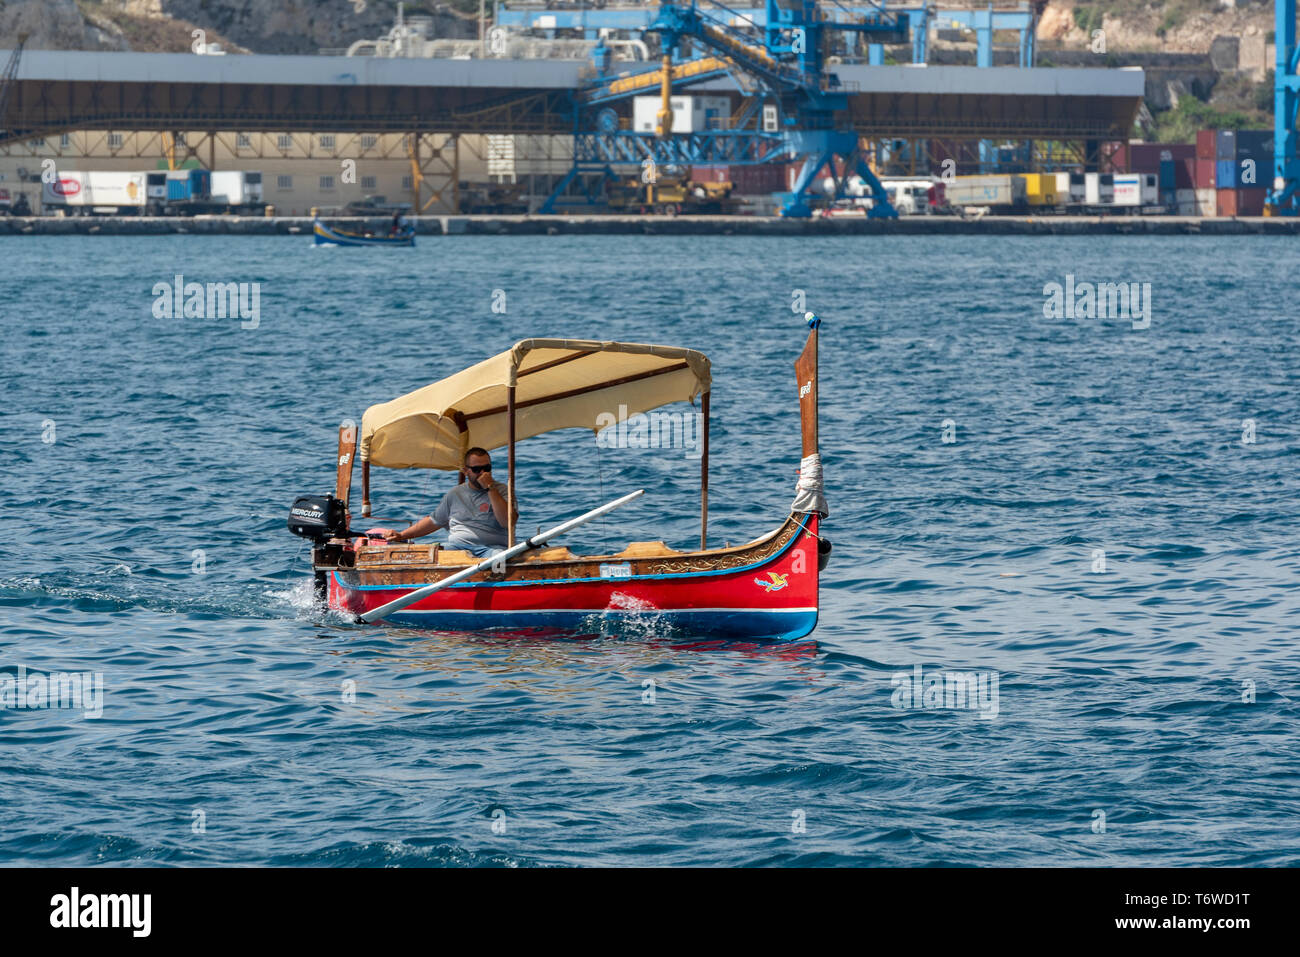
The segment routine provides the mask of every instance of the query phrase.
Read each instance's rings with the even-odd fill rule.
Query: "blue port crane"
[[[912,63],[927,63],[929,29],[946,25],[973,32],[977,41],[976,66],[992,66],[994,61],[993,35],[995,31],[1015,31],[1018,35],[1018,66],[1033,67],[1035,29],[1046,0],[1020,0],[1019,7],[981,10],[964,8],[932,7],[925,0],[916,6],[889,6],[889,13],[906,19],[911,29]],[[603,31],[624,31],[638,35],[652,21],[654,12],[647,7],[538,4],[537,0],[520,0],[517,7],[507,0],[497,0],[493,21],[497,25],[517,29],[527,29],[554,40],[558,31],[570,33],[580,32],[586,40],[597,40]],[[822,8],[838,20],[851,19],[876,6],[871,0],[844,0]],[[765,8],[753,5],[754,0],[732,0],[732,8],[742,23],[748,21],[758,28],[765,22]],[[886,56],[882,42],[868,39],[867,63],[883,66]],[[852,56],[858,52],[857,36],[849,35],[845,37],[848,51]]]
[[[1297,151],[1297,110],[1300,105],[1300,50],[1297,46],[1297,0],[1275,0],[1275,44],[1276,54],[1274,80],[1274,179],[1269,201],[1274,211],[1283,215],[1296,215],[1300,210],[1300,156]]]
[[[831,20],[815,0],[766,0],[761,43],[733,24],[757,27],[753,20],[715,0],[662,3],[646,31],[660,34],[662,59],[658,68],[618,77],[599,76],[579,94],[580,111],[656,90],[663,96],[654,134],[617,129],[617,121],[605,105],[594,135],[580,128],[575,131],[575,166],[541,210],[550,212],[556,199],[577,177],[583,165],[639,160],[674,166],[683,161],[757,163],[802,156],[806,159],[781,211],[785,216],[806,217],[812,215],[811,188],[819,171],[829,166],[834,184],[829,199],[847,196],[850,176],[855,173],[866,183],[873,201],[868,216],[894,219],[897,215],[883,187],[866,161],[856,131],[837,129],[836,114],[848,109],[848,93],[825,65],[831,33],[847,32],[875,44],[908,42],[911,20],[882,6],[857,3],[851,15]],[[727,75],[753,94],[754,105],[732,129],[709,134],[672,134],[671,91]],[[711,51],[699,57],[683,57],[687,43]],[[762,131],[741,129],[761,112],[763,116]]]

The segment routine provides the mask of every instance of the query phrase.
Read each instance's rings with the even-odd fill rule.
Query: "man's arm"
[[[504,528],[509,528],[506,518],[508,505],[504,494],[505,484],[496,483],[488,489],[490,501],[494,516],[500,525]]]
[[[490,503],[495,519],[503,528],[510,529],[518,517],[518,511],[517,504],[514,512],[513,521],[508,523],[506,517],[508,507],[506,497],[508,486],[493,479],[490,472],[484,472],[479,475],[463,470],[469,479],[481,489],[488,491]]]
[[[366,534],[372,534],[376,536],[382,536],[390,542],[397,542],[415,539],[439,530],[442,526],[436,524],[430,516],[425,516],[401,531],[396,531],[389,529],[372,529]]]

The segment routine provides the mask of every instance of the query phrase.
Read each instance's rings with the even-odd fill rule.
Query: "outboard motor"
[[[312,540],[318,545],[322,545],[330,539],[348,537],[348,516],[344,502],[332,496],[300,496],[294,502],[286,525],[293,534]]]

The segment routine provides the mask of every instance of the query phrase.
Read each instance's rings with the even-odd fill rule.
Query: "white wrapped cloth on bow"
[[[796,496],[790,510],[795,513],[806,513],[815,512],[824,518],[829,515],[828,507],[823,490],[822,468],[819,454],[815,453],[802,459],[800,469],[800,474],[796,490]]]

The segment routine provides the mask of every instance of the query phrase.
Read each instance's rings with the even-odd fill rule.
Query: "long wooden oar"
[[[358,623],[371,623],[405,607],[437,591],[466,579],[495,565],[499,567],[506,561],[607,513],[645,494],[643,488],[623,496],[584,514],[538,534],[496,555],[432,584],[422,587],[380,607],[361,614],[357,619]]]

